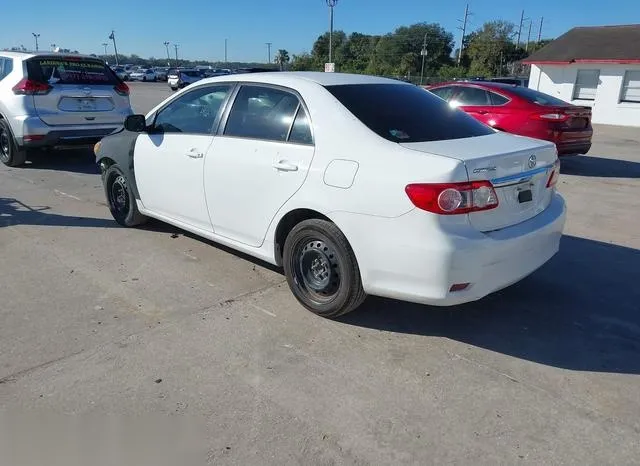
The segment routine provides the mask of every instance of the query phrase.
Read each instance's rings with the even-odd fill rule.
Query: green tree
[[[281,71],[286,67],[290,60],[289,53],[287,50],[283,49],[279,49],[276,54],[275,57],[275,63],[278,64]]]
[[[474,32],[470,38],[466,53],[470,61],[469,72],[472,75],[489,76],[502,74],[505,64],[510,63],[522,56],[522,52],[515,45],[512,39],[515,31],[515,24],[499,20],[485,23],[479,30]]]

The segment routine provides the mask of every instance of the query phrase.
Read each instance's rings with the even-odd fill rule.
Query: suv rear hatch
[[[28,79],[41,83],[47,83],[50,87],[49,92],[33,94],[34,106],[41,120],[48,125],[101,125],[108,124],[121,125],[123,121],[123,114],[130,106],[128,94],[116,92],[116,88],[121,82],[110,68],[102,61],[79,57],[53,55],[55,56],[38,56],[27,60]]]
[[[496,133],[491,135],[462,139],[412,143],[401,143],[403,147],[410,149],[460,160],[466,165],[469,181],[490,180],[498,196],[499,206],[493,209],[468,214],[470,222],[476,229],[485,232],[504,228],[528,220],[546,209],[551,202],[552,190],[546,187],[557,157],[555,146],[551,143],[504,133]]]

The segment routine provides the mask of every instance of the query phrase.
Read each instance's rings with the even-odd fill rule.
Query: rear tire
[[[335,224],[324,220],[312,219],[303,221],[294,227],[286,238],[283,253],[283,265],[288,284],[294,295],[303,306],[317,315],[328,318],[336,318],[358,308],[366,298],[356,257],[345,236]]]
[[[171,87],[171,90],[175,92],[176,91],[179,89],[176,87]]]
[[[26,149],[19,147],[14,139],[8,124],[5,120],[0,120],[0,161],[7,166],[12,167],[22,166],[26,162],[27,154]]]
[[[138,211],[136,200],[130,186],[129,182],[116,163],[107,169],[103,177],[103,181],[107,202],[112,215],[116,222],[123,226],[133,227],[144,223],[149,219]]]

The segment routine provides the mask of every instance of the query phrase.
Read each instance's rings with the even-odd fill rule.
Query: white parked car
[[[282,267],[292,292],[307,309],[326,317],[335,317],[357,308],[369,294],[422,303],[445,306],[476,300],[524,278],[548,261],[558,250],[565,220],[565,204],[555,187],[560,171],[554,144],[495,131],[419,87],[393,80],[357,75],[288,72],[223,76],[202,80],[167,99],[148,114],[128,116],[123,132],[105,137],[95,148],[111,213],[119,224],[135,227],[150,216]]]
[[[128,78],[132,81],[145,81],[143,82],[149,81],[156,82],[157,78],[156,74],[153,69],[139,69],[131,72]]]

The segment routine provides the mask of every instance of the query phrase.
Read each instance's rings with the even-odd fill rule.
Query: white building
[[[551,95],[576,105],[592,107],[592,123],[640,127],[640,25],[623,26],[581,27],[572,29],[526,59],[525,63],[531,64],[529,87]]]

